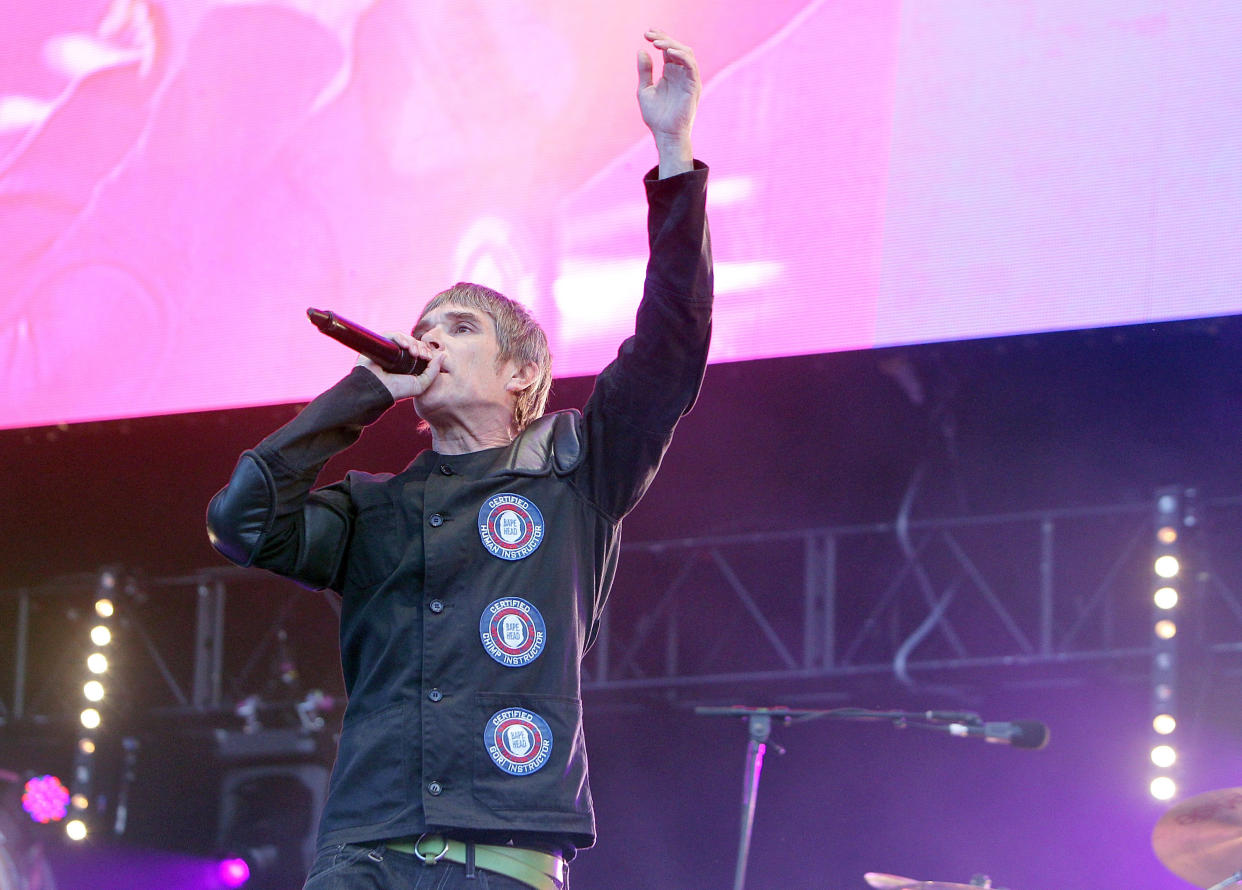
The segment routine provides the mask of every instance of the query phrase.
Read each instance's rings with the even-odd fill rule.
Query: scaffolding
[[[908,686],[924,675],[978,669],[1017,677],[1024,669],[1101,662],[1150,663],[1152,504],[1134,503],[627,543],[596,643],[583,662],[585,691],[654,690],[668,695],[756,683],[773,690],[817,680],[886,675]],[[335,623],[336,597],[302,590],[263,572],[220,566],[165,579],[108,567],[123,579],[119,619],[152,668],[143,672],[159,709],[193,713],[235,711],[244,692],[256,685],[256,665],[282,645],[292,606],[317,611],[328,625]],[[1181,581],[1188,622],[1182,647],[1242,664],[1242,496],[1201,501],[1186,540],[1186,575]],[[64,680],[60,669],[28,670],[39,641],[31,622],[39,607],[90,596],[99,577],[88,572],[0,594],[0,627],[10,628],[3,647],[13,654],[8,682],[0,682],[0,723],[47,715],[58,699],[51,687]],[[261,633],[252,626],[248,655],[224,658],[234,639],[225,618],[240,609],[249,623],[268,622]],[[293,640],[303,652],[316,647],[335,656],[336,635],[317,632],[315,640]],[[169,623],[178,639],[146,626],[152,615],[166,609],[181,610]],[[268,615],[249,614],[257,591],[274,603]],[[75,606],[58,605],[51,611],[73,617]]]

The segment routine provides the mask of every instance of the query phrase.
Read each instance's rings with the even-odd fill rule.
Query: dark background
[[[1149,658],[1036,668],[1007,667],[922,677],[913,689],[885,675],[811,684],[590,693],[585,708],[601,842],[573,866],[575,888],[730,887],[737,844],[745,730],[739,721],[694,716],[693,703],[923,708],[969,706],[991,719],[1040,718],[1053,728],[1046,750],[1023,751],[882,725],[821,721],[775,728],[785,756],[769,751],[759,795],[748,888],[860,888],[866,870],[965,883],[977,872],[1012,890],[1185,887],[1152,856],[1147,838],[1164,807],[1147,796]],[[921,467],[911,515],[933,519],[1044,508],[1149,502],[1159,485],[1194,485],[1204,500],[1236,497],[1242,377],[1242,319],[1226,318],[711,366],[698,407],[684,420],[654,487],[626,523],[626,541],[892,521]],[[15,590],[121,565],[157,594],[163,580],[221,564],[202,531],[205,502],[226,479],[239,452],[293,415],[297,405],[0,432],[0,592],[0,651],[8,650]],[[250,580],[230,590],[226,697],[279,692],[272,670],[272,621],[282,617],[303,685],[340,694],[333,614],[325,598],[279,581]],[[1241,785],[1237,670],[1230,658],[1195,657],[1191,639],[1189,667],[1182,672],[1187,792]],[[56,712],[57,675],[72,654],[60,640],[88,598],[39,595],[32,620],[31,711]],[[336,478],[347,466],[396,471],[426,442],[416,431],[412,408],[392,410],[326,472]],[[193,597],[148,597],[138,610],[145,629],[181,683],[188,683]],[[189,742],[163,748],[161,784],[194,788],[210,782]],[[640,617],[655,594],[622,560],[612,608]],[[158,674],[134,667],[128,707],[136,719],[167,696]],[[581,405],[591,380],[558,380],[550,408]],[[837,604],[846,623],[869,607],[868,592],[851,591]],[[10,736],[0,740],[0,768],[33,757]],[[11,701],[11,655],[0,656],[0,699]],[[173,718],[165,730],[181,740],[207,730]],[[703,603],[702,633],[712,629],[726,603]],[[801,593],[793,593],[786,613],[772,619],[800,620]],[[1232,535],[1223,531],[1213,545],[1233,556]]]

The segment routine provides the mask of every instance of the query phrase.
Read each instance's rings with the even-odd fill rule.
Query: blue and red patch
[[[534,661],[543,652],[546,642],[546,625],[539,610],[532,603],[517,597],[509,597],[496,600],[487,606],[480,617],[479,628],[481,642],[488,654],[498,663],[507,667],[523,667]]]
[[[504,772],[516,776],[529,775],[539,770],[547,763],[552,750],[553,740],[550,728],[543,718],[532,712],[519,708],[508,708],[496,712],[488,721],[483,733],[485,746],[494,764]]]
[[[518,560],[530,555],[540,546],[544,537],[544,520],[537,506],[527,499],[513,493],[501,493],[487,499],[480,509],[478,516],[478,530],[482,543],[491,554],[505,560]]]

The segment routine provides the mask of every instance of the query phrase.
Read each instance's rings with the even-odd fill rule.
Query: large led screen
[[[530,305],[551,333],[558,376],[593,374],[607,362],[631,326],[645,264],[642,176],[655,157],[635,104],[635,57],[645,28],[658,24],[694,45],[707,82],[695,132],[696,154],[712,167],[710,201],[719,293],[712,360],[721,361],[1235,313],[1242,309],[1237,243],[1242,232],[1242,7],[1233,0],[1039,0],[766,0],[762,3],[650,0],[623,3],[391,0],[40,0],[0,0],[5,36],[0,76],[0,426],[14,427],[307,400],[349,369],[353,357],[306,322],[306,307],[328,308],[377,330],[408,329],[427,297],[458,280],[482,281]]]

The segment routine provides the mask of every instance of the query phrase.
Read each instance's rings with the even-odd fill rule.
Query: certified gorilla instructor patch
[[[518,776],[534,773],[544,766],[549,758],[553,744],[552,733],[546,721],[540,716],[522,708],[511,708],[498,711],[489,720],[483,734],[483,740],[492,761],[501,770],[511,775]]]
[[[530,555],[539,547],[544,537],[544,520],[537,506],[527,499],[513,493],[501,493],[488,498],[480,509],[478,516],[478,530],[482,543],[491,554],[505,560],[518,560]]]

